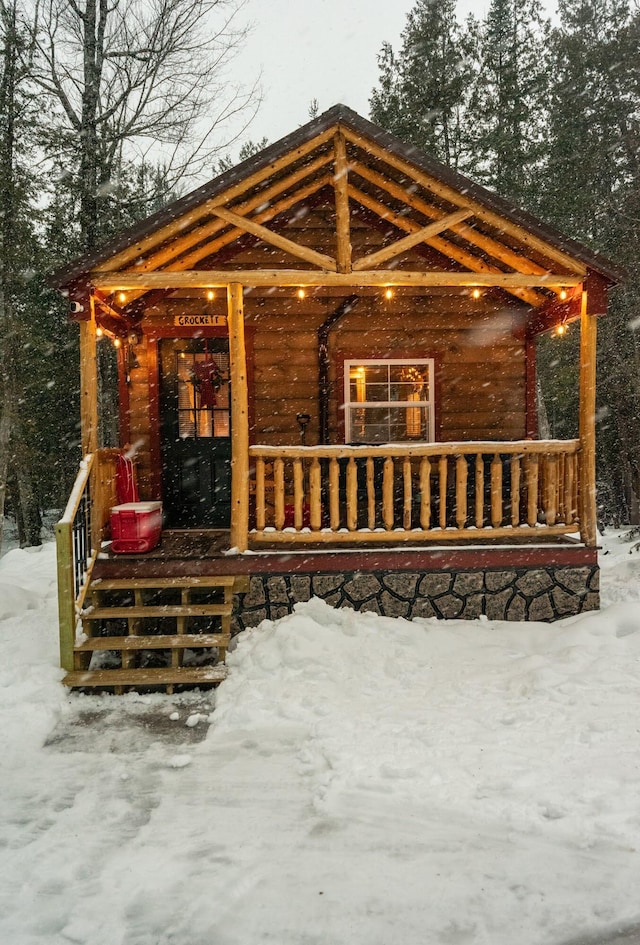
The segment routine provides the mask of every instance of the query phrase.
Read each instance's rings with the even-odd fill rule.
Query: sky
[[[239,21],[249,26],[248,38],[228,68],[229,81],[250,88],[256,81],[262,90],[262,103],[246,131],[237,123],[233,130],[239,139],[228,151],[235,158],[241,144],[247,140],[258,142],[265,136],[271,144],[308,121],[311,102],[316,98],[320,114],[338,103],[349,106],[365,118],[369,116],[369,97],[378,80],[377,58],[384,42],[390,42],[394,49],[399,49],[407,15],[415,5],[416,0],[245,0]],[[462,23],[470,12],[482,18],[490,0],[458,0],[458,17]]]

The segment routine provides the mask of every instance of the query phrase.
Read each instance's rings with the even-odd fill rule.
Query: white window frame
[[[420,440],[410,439],[401,442],[435,442],[435,412],[434,373],[435,363],[433,358],[366,358],[362,359],[352,358],[344,361],[344,403],[345,425],[345,443],[351,443],[352,415],[352,409],[369,408],[387,408],[410,407],[426,408],[428,421],[428,438]],[[352,367],[389,366],[395,365],[428,367],[428,400],[411,402],[403,401],[360,401],[352,402],[350,398],[350,376]]]

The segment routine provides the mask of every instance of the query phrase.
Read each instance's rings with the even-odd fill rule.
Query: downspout
[[[329,356],[328,352],[329,334],[334,325],[339,321],[359,303],[360,297],[354,294],[345,298],[340,304],[326,319],[318,329],[319,396],[319,445],[327,445],[329,438],[329,397],[330,393],[329,380]]]

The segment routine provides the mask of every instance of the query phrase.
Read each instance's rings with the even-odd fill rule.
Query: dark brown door
[[[203,339],[180,339],[162,339],[160,346],[160,381],[162,483],[165,518],[167,527],[200,528],[230,527],[231,460],[229,359],[227,338]]]

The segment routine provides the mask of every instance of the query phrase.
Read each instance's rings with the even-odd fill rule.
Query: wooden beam
[[[287,167],[302,159],[331,139],[335,132],[331,128],[272,162],[213,197],[204,201],[175,219],[144,237],[103,263],[105,271],[112,271],[123,267],[196,223],[201,218],[209,215],[214,207],[227,204]]]
[[[598,273],[588,270],[584,286],[587,293],[587,314],[600,316],[605,315],[607,311],[608,301],[607,291],[611,284]]]
[[[526,337],[533,337],[555,328],[561,324],[567,324],[580,318],[582,302],[582,283],[576,287],[568,298],[564,300],[558,299],[552,299],[543,307],[531,313],[526,326]]]
[[[194,250],[168,266],[165,271],[182,271],[192,267],[203,259],[218,252],[245,234],[242,230],[235,228],[224,233],[212,242],[197,246]],[[325,174],[309,183],[304,187],[292,194],[273,204],[252,218],[253,222],[262,223],[267,222],[309,197],[331,182],[331,174]],[[226,227],[227,223],[220,219],[216,219],[216,232]],[[142,289],[131,295],[131,301],[135,300],[144,295],[146,290]],[[136,267],[136,271],[145,271],[144,266]],[[213,228],[213,224],[201,229]]]
[[[596,367],[597,323],[596,316],[588,314],[588,294],[585,290],[582,294],[580,353],[579,435],[581,444],[580,461],[580,508],[579,513],[581,538],[586,547],[595,547],[597,543],[595,433],[596,397]]]
[[[270,221],[280,214],[292,208],[330,183],[331,175],[325,174],[309,183],[304,187],[274,203],[267,207],[254,217],[250,218],[252,223],[262,224]],[[168,270],[179,271],[192,267],[203,259],[216,253],[245,234],[246,230],[235,227],[224,233],[211,243],[207,243],[198,246],[191,252],[176,261],[167,267]],[[223,225],[227,225],[226,221],[221,221]]]
[[[533,274],[544,273],[546,269],[511,249],[504,244],[465,224],[451,226],[452,231],[469,243],[517,271],[526,272]],[[444,211],[425,201],[412,192],[374,170],[356,162],[351,165],[355,173],[428,218],[437,220],[446,215]]]
[[[542,276],[496,271],[460,272],[438,271],[380,270],[345,273],[330,271],[283,269],[268,270],[215,270],[165,271],[146,273],[128,270],[115,273],[98,271],[91,273],[90,278],[98,289],[147,289],[213,288],[227,286],[230,279],[243,286],[431,286],[512,288],[534,286],[572,285],[581,282],[580,277],[554,273]]]
[[[502,232],[509,234],[519,241],[574,273],[582,275],[586,274],[586,266],[566,253],[533,234],[528,230],[491,210],[478,200],[471,199],[468,193],[462,193],[419,170],[413,165],[345,127],[344,132],[346,139],[388,165],[408,176],[420,186],[457,206],[469,206],[477,217]]]
[[[95,301],[92,292],[87,301],[90,313],[90,319],[80,322],[80,401],[81,423],[81,443],[83,456],[95,453],[98,445],[98,415],[96,326],[95,315]]]
[[[330,271],[336,271],[337,263],[333,258],[297,243],[257,223],[252,220],[220,207],[216,207],[212,211],[222,219],[240,229],[253,235],[267,243],[272,245],[308,263]]]
[[[244,335],[243,289],[239,283],[227,285],[228,319],[230,363],[231,409],[231,445],[232,449],[231,470],[231,521],[230,544],[241,552],[247,551],[248,543],[249,513],[249,425],[246,353]]]
[[[501,271],[479,259],[456,245],[438,236],[429,238],[429,245],[445,256],[473,271],[482,272],[501,272]],[[383,204],[363,192],[352,187],[351,191],[354,198],[366,208],[377,214],[401,230],[416,232],[420,229],[420,225],[408,217],[396,214]],[[546,297],[532,290],[519,288],[506,289],[511,294],[527,304],[537,307],[547,301]]]
[[[272,212],[271,201],[278,196],[325,166],[333,159],[332,151],[324,154],[267,187],[262,189],[250,198],[230,208],[236,213],[243,215],[261,207],[267,209],[253,218],[254,222],[264,222],[277,214]],[[193,246],[223,230],[227,225],[225,221],[217,217],[181,236],[175,237],[158,251],[149,256],[136,267],[143,271],[148,271],[160,268]],[[299,199],[303,199],[302,194],[314,191],[301,190]],[[296,202],[289,197],[288,207]],[[325,180],[330,180],[330,174]]]
[[[353,269],[357,271],[376,268],[380,264],[402,254],[422,242],[428,242],[430,238],[440,233],[472,215],[472,211],[464,208],[454,213],[443,217],[397,241],[377,251],[359,259],[353,265]]]
[[[352,250],[350,232],[350,220],[348,178],[348,169],[345,140],[343,134],[339,132],[334,137],[334,180],[336,215],[336,238],[337,272],[349,272],[351,268],[351,260]]]

